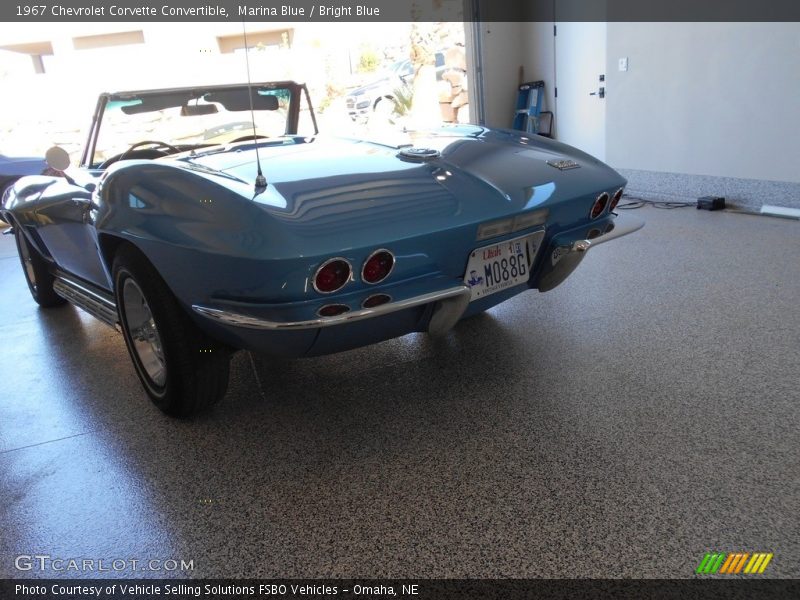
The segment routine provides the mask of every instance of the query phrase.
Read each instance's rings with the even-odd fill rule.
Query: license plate
[[[530,272],[544,235],[544,231],[538,231],[532,234],[476,249],[470,253],[464,280],[471,290],[471,301],[493,294],[528,281]]]

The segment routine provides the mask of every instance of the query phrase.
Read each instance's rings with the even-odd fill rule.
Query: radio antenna
[[[243,34],[245,49],[244,47],[245,54],[247,75],[248,93],[250,105],[252,129],[256,155],[257,169],[257,174],[255,182],[255,190],[257,194],[263,191],[268,185],[261,168],[258,147],[258,141],[254,114],[253,99],[253,93],[250,73],[249,60],[249,47],[248,47],[245,21],[243,20]]]

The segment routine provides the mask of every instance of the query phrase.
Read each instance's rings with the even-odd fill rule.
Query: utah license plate
[[[538,231],[532,234],[477,249],[471,252],[467,266],[464,281],[471,289],[471,301],[493,294],[528,281],[533,264],[545,232]]]

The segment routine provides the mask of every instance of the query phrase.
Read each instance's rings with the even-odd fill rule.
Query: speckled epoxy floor
[[[170,420],[153,408],[140,389],[120,336],[76,309],[38,310],[28,296],[10,237],[0,238],[0,380],[0,577],[77,574],[14,570],[16,555],[47,554],[54,558],[193,559],[191,576],[328,577],[690,577],[706,550],[775,552],[768,575],[800,577],[800,222],[738,215],[648,208],[636,212],[649,223],[641,232],[595,249],[565,285],[547,294],[530,292],[459,326],[441,341],[415,335],[341,355],[294,362],[237,354],[228,396],[211,415],[188,422]],[[137,572],[135,576],[176,576],[181,574]]]

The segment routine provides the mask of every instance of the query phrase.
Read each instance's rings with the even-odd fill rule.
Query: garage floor
[[[120,336],[73,307],[39,311],[28,296],[11,237],[0,238],[0,381],[0,577],[43,574],[13,570],[18,554],[48,554],[55,558],[193,559],[193,576],[326,577],[690,577],[707,550],[775,552],[769,576],[800,577],[800,222],[698,211],[644,208],[635,213],[649,222],[641,232],[595,249],[564,286],[548,294],[530,292],[461,325],[440,341],[418,334],[346,354],[294,362],[236,354],[228,396],[211,415],[185,423],[161,416],[142,393]]]

